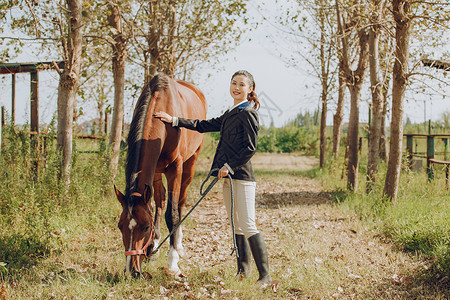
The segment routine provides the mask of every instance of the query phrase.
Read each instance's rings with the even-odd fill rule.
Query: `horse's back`
[[[195,86],[188,82],[180,80],[174,80],[177,92],[177,94],[173,100],[174,105],[179,105],[179,111],[177,116],[185,118],[202,120],[206,118],[207,109],[205,95]],[[179,152],[184,158],[185,161],[190,158],[201,147],[203,139],[203,134],[182,128],[179,140]]]
[[[194,85],[188,82],[181,80],[173,80],[174,84],[177,91],[177,95],[174,95],[174,105],[179,105],[179,114],[178,116],[191,119],[206,119],[206,100],[204,94]]]
[[[153,87],[151,91],[151,101],[148,116],[152,116],[156,111],[163,111],[174,116],[192,119],[198,119],[202,120],[206,118],[206,101],[202,92],[192,84],[185,81],[173,79],[164,75],[157,75],[157,77],[151,80]],[[168,157],[173,158],[179,155],[185,162],[200,149],[203,139],[203,135],[195,131],[188,130],[183,128],[173,128],[170,126],[163,126],[162,121],[150,117],[147,121],[149,136],[154,140],[158,140],[158,136],[164,135],[164,144],[162,150],[164,153],[163,157]]]

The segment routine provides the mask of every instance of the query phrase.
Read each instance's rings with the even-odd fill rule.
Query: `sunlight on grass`
[[[258,226],[263,233],[268,245],[271,273],[275,282],[273,289],[259,290],[254,287],[258,274],[254,263],[251,277],[244,280],[235,279],[236,257],[230,256],[231,232],[229,224],[223,221],[226,212],[221,204],[221,182],[202,203],[209,210],[202,220],[193,216],[184,223],[186,244],[196,251],[214,238],[213,224],[222,222],[219,228],[225,237],[196,257],[191,253],[179,263],[184,277],[176,278],[167,275],[167,245],[143,264],[143,268],[152,278],[131,279],[124,276],[125,258],[121,234],[117,227],[121,206],[113,194],[113,184],[123,191],[125,186],[123,168],[113,183],[107,165],[108,153],[98,145],[79,143],[77,149],[100,150],[95,154],[79,154],[74,163],[72,180],[68,193],[64,193],[57,176],[58,157],[51,144],[45,168],[40,169],[39,180],[34,183],[29,162],[29,145],[16,136],[21,133],[7,133],[4,138],[10,141],[0,157],[0,167],[3,171],[0,181],[0,286],[10,299],[150,299],[167,297],[171,299],[274,299],[387,298],[399,284],[393,279],[415,273],[418,267],[408,256],[379,242],[382,232],[401,248],[429,259],[433,274],[448,274],[449,267],[450,219],[449,194],[441,173],[436,172],[436,180],[428,184],[425,173],[403,172],[398,202],[392,205],[381,199],[382,181],[378,181],[374,192],[368,195],[361,192],[351,194],[346,191],[341,161],[332,163],[326,169],[296,170],[256,170],[257,176]],[[214,147],[213,142],[207,142],[199,162],[203,168],[197,172],[188,192],[188,200],[184,213],[199,199],[200,184],[206,177]],[[419,286],[416,295],[441,295],[439,291],[426,290]],[[359,182],[362,191],[365,184],[362,171]],[[381,166],[379,178],[383,178],[386,166]],[[163,238],[168,233],[163,223]]]

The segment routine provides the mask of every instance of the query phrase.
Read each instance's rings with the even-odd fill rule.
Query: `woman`
[[[264,287],[271,283],[271,278],[269,272],[268,256],[266,247],[263,237],[256,227],[255,214],[255,192],[256,184],[255,175],[250,160],[256,150],[259,126],[258,115],[256,111],[260,106],[255,91],[255,83],[253,77],[249,72],[242,70],[235,73],[232,77],[230,87],[230,94],[234,101],[234,105],[221,116],[207,120],[194,120],[171,116],[164,112],[157,112],[154,116],[165,122],[170,123],[175,127],[182,127],[200,132],[207,132],[220,131],[220,138],[213,161],[211,169],[220,169],[214,175],[223,178],[231,174],[235,200],[234,211],[235,231],[239,257],[237,261],[239,277],[248,277],[250,273],[250,250],[253,255],[259,274],[258,284]],[[229,181],[225,179],[223,187],[224,200],[229,219],[231,217],[231,190]]]

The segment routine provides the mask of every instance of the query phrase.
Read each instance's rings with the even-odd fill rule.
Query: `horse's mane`
[[[161,74],[157,74],[147,84],[138,100],[134,113],[127,140],[128,148],[126,168],[125,172],[126,174],[126,189],[125,193],[126,199],[129,199],[130,194],[137,191],[138,187],[138,175],[140,162],[142,143],[145,125],[147,117],[149,105],[153,96],[154,92],[168,87],[169,83],[168,76]]]

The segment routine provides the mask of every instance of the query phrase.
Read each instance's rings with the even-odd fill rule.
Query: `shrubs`
[[[317,130],[311,127],[305,127],[287,126],[282,128],[262,128],[260,131],[258,141],[258,146],[257,150],[260,152],[281,153],[289,153],[302,151],[308,154],[316,154],[318,138],[317,137]]]
[[[56,141],[53,130],[39,137],[39,164],[36,173],[36,152],[32,146],[28,128],[21,129],[13,126],[5,126],[3,130],[4,145],[0,157],[0,167],[1,171],[0,180],[0,263],[7,265],[1,268],[14,271],[35,264],[40,259],[49,254],[56,244],[60,243],[58,234],[61,224],[57,224],[62,218],[66,222],[79,211],[92,208],[99,209],[98,199],[102,199],[104,191],[108,190],[112,191],[111,176],[108,169],[108,154],[104,147],[95,147],[100,150],[98,154],[75,154],[72,166],[70,186],[66,189],[58,177],[60,158],[56,149]],[[82,148],[80,141],[74,140],[76,148]]]

